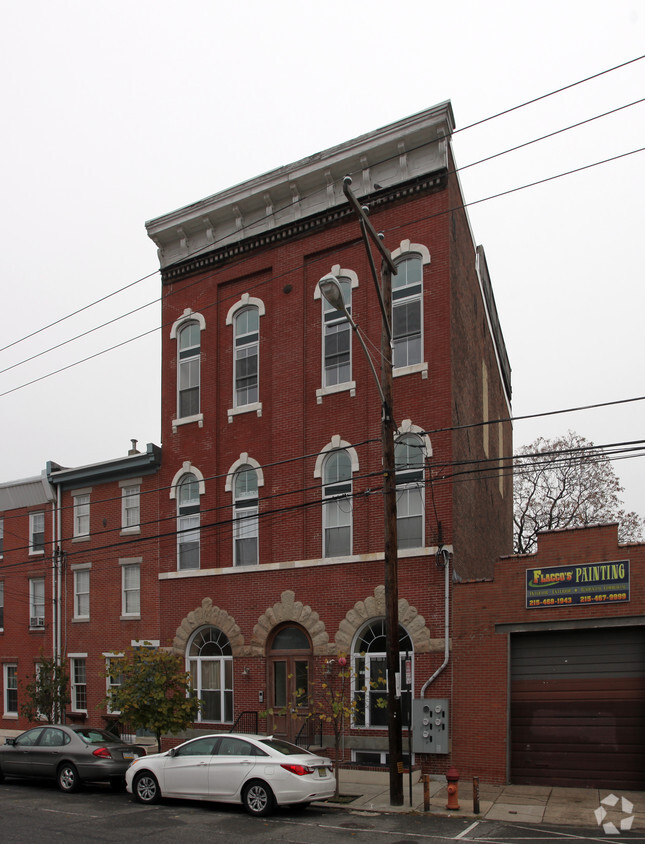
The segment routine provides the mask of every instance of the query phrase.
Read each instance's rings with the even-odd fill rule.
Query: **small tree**
[[[549,440],[541,437],[520,449],[514,460],[514,544],[516,553],[529,553],[535,550],[539,531],[577,527],[611,521],[619,522],[619,541],[641,541],[644,521],[635,513],[624,511],[621,496],[623,489],[605,452],[577,433],[569,431],[567,435]]]
[[[70,703],[69,690],[69,676],[63,663],[58,661],[53,657],[45,657],[41,650],[40,659],[33,677],[22,687],[26,700],[21,705],[21,714],[30,721],[45,719],[50,723],[61,723],[66,706]]]
[[[200,706],[200,700],[191,693],[190,676],[184,669],[181,657],[167,650],[153,648],[144,642],[144,646],[130,648],[123,656],[111,657],[108,672],[110,677],[119,679],[119,683],[112,686],[103,704],[108,705],[111,710],[120,712],[123,721],[135,728],[147,729],[154,733],[159,751],[161,751],[161,733],[174,733],[184,729],[196,719]]]

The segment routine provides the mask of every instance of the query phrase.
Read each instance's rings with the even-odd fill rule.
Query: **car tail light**
[[[101,747],[93,751],[93,755],[100,758],[107,759],[112,758],[110,751],[105,747]]]
[[[299,764],[281,764],[282,768],[298,776],[301,776],[314,773],[314,768],[307,766]]]

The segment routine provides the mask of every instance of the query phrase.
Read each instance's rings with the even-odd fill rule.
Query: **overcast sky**
[[[447,100],[452,102],[458,129],[645,54],[645,1],[633,0],[544,0],[540,3],[414,0],[328,0],[323,4],[291,0],[182,0],[56,0],[1,1],[0,68],[2,99],[0,241],[0,482],[39,474],[49,459],[71,467],[125,455],[132,439],[160,444],[160,284],[155,246],[146,236],[144,221]],[[486,198],[645,147],[645,104],[639,104],[477,166],[467,165],[645,97],[645,59],[455,135],[454,147],[475,236],[485,249],[513,372],[513,413],[517,416],[645,396],[642,375],[645,151],[480,203]],[[515,423],[515,447],[572,429],[598,444],[643,439],[645,401]],[[645,464],[638,458],[615,463],[627,507],[645,516]],[[130,311],[136,312],[74,342],[59,345]],[[80,308],[82,313],[42,330]]]

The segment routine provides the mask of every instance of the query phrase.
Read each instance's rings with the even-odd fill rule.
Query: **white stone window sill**
[[[355,397],[356,393],[356,381],[353,381],[321,388],[316,391],[317,403],[322,405],[324,397],[330,395],[342,392],[349,392],[351,397]]]
[[[193,423],[198,423],[199,428],[203,427],[203,414],[200,413],[195,415],[181,418],[173,419],[172,422],[172,427],[173,433],[176,433],[178,427],[181,426]]]
[[[404,367],[394,368],[393,371],[393,376],[395,378],[417,373],[421,374],[422,379],[427,379],[428,375],[428,365],[426,361],[422,363],[416,364]]]
[[[258,417],[262,416],[262,402],[257,402],[235,408],[231,408],[227,410],[229,424],[233,421],[233,417],[239,415],[256,412]]]

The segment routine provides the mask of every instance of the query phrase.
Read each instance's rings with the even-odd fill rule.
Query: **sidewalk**
[[[567,788],[561,787],[479,784],[479,815],[473,812],[473,783],[469,780],[459,781],[458,810],[447,810],[446,805],[448,797],[446,780],[429,780],[429,812],[424,810],[424,786],[416,772],[413,776],[411,801],[408,774],[403,777],[404,804],[398,808],[390,805],[388,772],[376,772],[341,770],[341,804],[329,801],[330,805],[360,812],[411,812],[521,823],[584,826],[599,826],[596,811],[600,808],[606,813],[601,818],[601,824],[613,823],[618,830],[632,816],[631,830],[645,830],[645,792],[616,792],[613,800],[606,801],[611,794],[609,790],[593,788]],[[355,799],[349,801],[347,797],[355,795]]]

